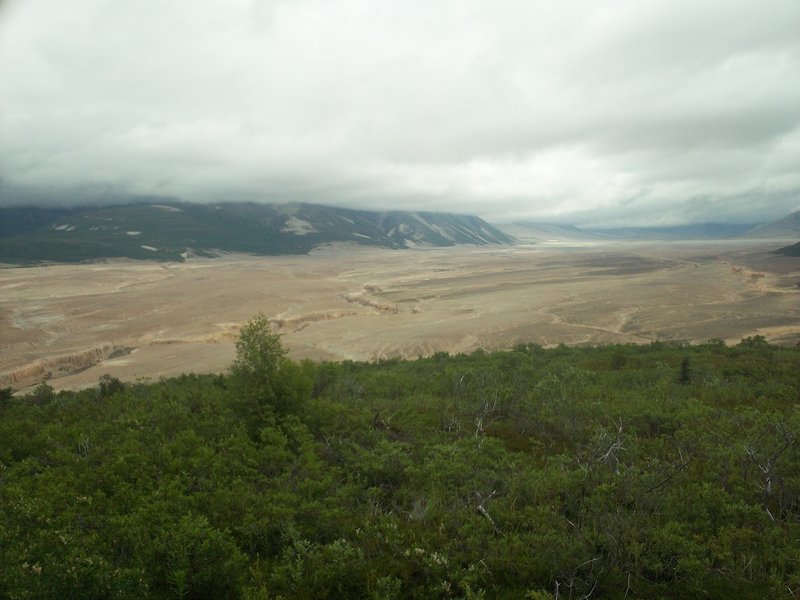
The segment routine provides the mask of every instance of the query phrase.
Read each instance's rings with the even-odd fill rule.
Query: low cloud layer
[[[800,209],[800,4],[795,0],[736,1],[638,0],[541,2],[460,0],[388,2],[381,0],[141,0],[121,3],[108,0],[10,0],[0,5],[0,205],[32,201],[55,203],[107,202],[137,196],[171,197],[189,201],[249,200],[271,202],[304,201],[374,209],[420,209],[476,213],[492,221],[545,220],[590,225],[672,224],[703,221],[758,222]]]

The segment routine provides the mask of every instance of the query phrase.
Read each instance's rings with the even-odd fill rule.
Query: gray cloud
[[[454,0],[403,3],[360,0],[225,1],[142,0],[132,3],[92,0],[54,3],[49,0],[12,0],[0,6],[0,204],[35,198],[56,202],[96,202],[151,195],[197,201],[237,200],[322,202],[354,207],[428,209],[477,213],[492,220],[539,219],[591,224],[668,224],[695,221],[759,221],[800,209],[800,5],[794,0],[737,1],[639,0],[545,2]]]

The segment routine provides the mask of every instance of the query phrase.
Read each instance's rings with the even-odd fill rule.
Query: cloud
[[[588,224],[766,220],[800,208],[800,40],[796,32],[800,8],[795,0],[767,0],[763,2],[634,0],[545,2],[452,0],[438,2],[354,0],[230,1],[140,0],[136,3],[78,0],[65,4],[42,0],[10,0],[0,12],[0,204],[35,197],[57,202],[104,201],[149,194],[195,201],[244,200],[276,202],[298,200],[367,208],[430,209],[478,213],[492,220],[545,219]]]

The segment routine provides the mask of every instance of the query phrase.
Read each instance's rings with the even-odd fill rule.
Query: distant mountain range
[[[374,212],[305,204],[272,205],[249,203],[196,204],[172,202],[159,202],[88,208],[44,208],[30,207],[0,208],[0,263],[73,262],[111,258],[182,260],[191,255],[213,256],[221,252],[241,252],[264,255],[281,254],[303,254],[323,244],[344,242],[398,249],[422,246],[450,246],[458,244],[503,245],[516,243],[513,237],[475,216],[425,212]]]
[[[748,238],[800,239],[800,210],[774,222],[760,225],[727,225],[711,223],[672,227],[584,229],[569,225],[525,222],[494,226],[476,216],[427,212],[371,212],[300,203],[280,205],[243,203],[196,204],[164,201],[135,203],[102,207],[64,208],[23,207],[0,208],[0,263],[29,264],[44,262],[76,262],[112,258],[183,260],[192,255],[213,256],[228,252],[240,252],[261,255],[302,254],[322,245],[344,242],[388,248],[441,247],[459,244],[492,245],[555,243],[590,243],[619,240],[655,241]],[[783,250],[790,255],[798,250],[790,246]]]
[[[528,222],[518,222],[499,226],[502,230],[525,243],[613,241],[649,241],[704,240],[742,238],[764,238],[785,239],[800,238],[800,210],[774,222],[759,225],[747,224],[728,224],[708,223],[666,227],[581,228],[569,225]]]
[[[753,228],[753,224],[728,224],[705,223],[681,226],[663,227],[636,227],[597,229],[596,232],[612,238],[631,240],[689,240],[712,239],[727,239],[745,235]]]
[[[500,226],[503,231],[512,236],[524,244],[572,242],[581,241],[596,241],[609,238],[607,236],[587,230],[581,229],[575,226],[532,222],[518,222]]]
[[[670,240],[723,239],[742,236],[752,229],[753,225],[698,224],[682,226],[664,227],[639,227],[584,229],[573,226],[524,222],[501,226],[503,230],[524,242],[531,243],[589,242],[621,240],[633,241]]]

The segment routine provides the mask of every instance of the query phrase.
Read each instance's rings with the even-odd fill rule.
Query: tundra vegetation
[[[244,327],[231,373],[126,383],[104,376],[97,389],[56,393],[45,384],[23,398],[0,393],[0,598],[376,598],[775,598],[800,596],[800,349],[770,346],[761,338],[748,338],[732,348],[717,340],[693,347],[667,344],[543,349],[536,345],[520,345],[512,351],[361,363],[291,362],[261,316]]]

